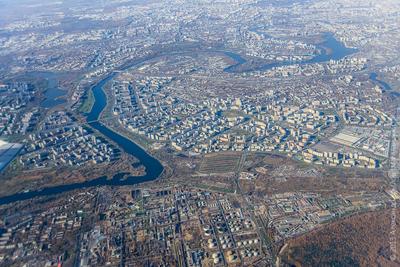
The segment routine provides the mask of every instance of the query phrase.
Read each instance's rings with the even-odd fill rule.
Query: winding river
[[[352,54],[356,53],[358,50],[354,48],[348,48],[342,43],[337,40],[332,33],[325,33],[323,42],[317,45],[317,49],[322,52],[321,53],[308,60],[293,62],[295,61],[284,61],[266,64],[252,68],[245,72],[260,71],[266,71],[278,67],[286,66],[295,64],[302,65],[309,64],[326,62],[332,60],[339,60],[343,58]],[[231,57],[236,63],[224,69],[225,72],[234,73],[238,68],[240,66],[247,62],[244,58],[237,54],[230,52],[225,52],[225,55]]]
[[[156,159],[150,155],[139,146],[127,138],[115,132],[107,127],[98,120],[107,103],[107,98],[103,88],[107,83],[115,77],[117,73],[113,72],[99,82],[92,88],[95,100],[94,104],[90,112],[86,116],[87,123],[109,139],[113,141],[122,149],[127,153],[138,159],[145,168],[146,174],[142,176],[127,176],[126,174],[120,173],[109,179],[105,176],[84,182],[48,187],[40,190],[28,191],[18,193],[0,198],[0,204],[7,204],[36,197],[52,195],[78,189],[82,189],[99,186],[121,186],[132,185],[157,179],[162,173],[164,169],[161,163]],[[327,35],[324,43],[320,44],[324,48],[323,53],[314,57],[313,59],[302,62],[296,62],[296,64],[305,64],[323,62],[328,61],[332,59],[337,60],[356,52],[355,49],[346,48],[343,44],[334,39],[333,35]],[[236,63],[225,69],[226,72],[234,72],[237,67],[247,61],[239,55],[232,52],[224,51],[217,51],[233,59]],[[293,62],[280,62],[278,63],[264,65],[252,70],[267,70],[275,67],[293,64]],[[126,65],[120,70],[125,70],[138,65],[144,62],[160,56],[159,55]]]
[[[23,192],[0,198],[0,205],[12,203],[18,201],[30,199],[36,197],[57,194],[73,190],[99,186],[119,186],[132,185],[154,180],[160,176],[164,169],[162,165],[158,160],[151,156],[139,146],[127,138],[113,131],[104,125],[98,120],[101,113],[107,105],[107,98],[103,90],[106,83],[115,77],[116,73],[112,73],[98,83],[92,88],[95,98],[95,102],[90,113],[86,114],[86,119],[89,125],[113,141],[127,153],[139,159],[141,164],[145,167],[146,174],[142,176],[132,176],[124,177],[127,175],[120,173],[109,179],[105,176],[101,177],[85,182],[49,187],[39,190]]]

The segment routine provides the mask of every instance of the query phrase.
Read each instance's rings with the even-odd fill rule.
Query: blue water
[[[325,62],[332,60],[339,60],[354,53],[358,51],[357,49],[347,47],[342,43],[335,39],[332,33],[325,33],[324,36],[324,41],[316,46],[321,52],[321,54],[315,56],[311,59],[298,62],[289,61],[277,62],[262,65],[245,71],[247,72],[254,71],[266,71],[276,67],[289,66],[287,65],[297,64],[301,65]],[[232,73],[241,65],[247,62],[246,59],[242,58],[241,56],[231,52],[225,52],[225,54],[235,60],[236,64],[230,66],[224,69],[224,71]]]
[[[45,100],[42,101],[40,105],[45,108],[51,108],[61,104],[66,103],[66,100],[64,99],[60,99],[59,97],[66,95],[66,91],[62,90],[58,88],[50,88],[48,89],[47,89],[44,95],[45,96]]]
[[[316,56],[310,60],[303,62],[299,64],[305,64],[318,63],[325,62],[331,60],[339,60],[345,57],[357,52],[358,50],[354,48],[349,48],[347,47],[342,43],[335,39],[335,37],[330,33],[326,33],[324,36],[324,42],[323,42],[317,46],[322,50],[321,54]],[[327,49],[329,49],[331,53],[327,53]]]
[[[386,90],[390,90],[392,89],[390,85],[383,81],[378,79],[378,77],[377,73],[371,73],[369,77],[371,80],[380,85]]]
[[[139,146],[128,139],[111,130],[98,121],[100,115],[106,106],[107,102],[107,98],[103,90],[104,85],[109,81],[115,77],[116,73],[112,73],[98,83],[92,88],[95,98],[95,102],[90,113],[86,114],[86,119],[90,126],[97,130],[102,134],[112,140],[122,148],[127,153],[138,159],[145,168],[146,174],[142,176],[128,176],[124,173],[120,173],[109,179],[105,176],[84,182],[65,185],[55,186],[33,191],[17,193],[16,194],[0,198],[0,204],[7,204],[40,196],[45,196],[57,194],[78,189],[83,189],[98,186],[121,186],[132,185],[157,179],[162,173],[164,169],[161,163],[150,155]],[[332,53],[323,53],[314,57],[315,58],[296,64],[308,64],[340,59],[357,51],[356,49],[347,48],[341,43],[336,40],[331,34],[327,34],[324,42],[320,46],[326,49],[330,49]],[[231,52],[222,51],[225,55],[231,57],[236,63],[224,70],[227,72],[234,72],[237,67],[247,61],[239,55]],[[268,64],[252,70],[266,70],[274,67],[292,64],[294,62],[279,62],[281,63]],[[156,57],[149,57],[149,58],[134,62],[120,69],[124,70]]]
[[[234,72],[235,69],[239,66],[248,61],[246,60],[238,54],[231,52],[223,52],[224,54],[234,60],[236,63],[224,69],[225,72],[230,72],[230,73]]]
[[[40,106],[46,108],[51,108],[61,104],[66,103],[66,101],[67,100],[59,98],[66,95],[67,91],[63,90],[60,89],[58,85],[58,77],[54,73],[46,72],[33,72],[32,75],[42,78],[47,80],[47,88],[44,94],[45,99],[40,103]]]
[[[94,95],[95,101],[94,105],[93,105],[91,110],[86,116],[86,120],[89,122],[96,121],[98,120],[101,113],[103,111],[107,104],[107,98],[103,90],[103,88],[108,82],[114,78],[116,74],[112,73],[107,77],[99,82],[98,84],[93,87],[92,91]]]
[[[379,85],[384,88],[385,91],[388,91],[390,96],[395,98],[400,97],[400,92],[396,91],[393,91],[391,86],[389,84],[382,80],[378,79],[378,75],[375,73],[371,73],[369,77],[371,80]]]
[[[145,168],[146,174],[142,176],[128,176],[127,178],[125,173],[120,173],[109,179],[105,176],[94,179],[89,181],[78,183],[50,187],[39,190],[17,193],[16,194],[0,198],[0,204],[7,204],[40,196],[48,196],[78,189],[83,189],[98,186],[121,186],[132,185],[157,179],[160,176],[164,169],[161,163],[147,153],[139,146],[128,139],[111,130],[98,121],[99,116],[106,106],[107,102],[106,96],[103,90],[103,86],[117,74],[113,73],[106,78],[102,80],[92,89],[95,97],[95,102],[90,113],[85,116],[90,126],[91,126],[120,146],[124,151],[138,159]]]

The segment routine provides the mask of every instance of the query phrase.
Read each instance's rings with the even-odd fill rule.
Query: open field
[[[241,156],[241,153],[233,153],[227,152],[229,153],[220,153],[216,154],[208,155],[204,157],[199,169],[200,173],[210,173],[208,174],[217,173],[224,173],[233,172],[237,171]]]

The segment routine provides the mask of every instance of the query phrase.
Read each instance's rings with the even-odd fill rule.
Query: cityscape
[[[116,0],[100,1],[0,0],[0,198],[0,266],[178,266],[185,267],[218,266],[400,266],[400,148],[399,144],[400,90],[400,2],[396,0],[195,0]]]

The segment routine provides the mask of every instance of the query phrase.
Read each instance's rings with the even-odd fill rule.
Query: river
[[[89,125],[111,140],[113,141],[127,153],[138,159],[145,168],[146,174],[142,176],[126,176],[126,174],[120,173],[109,179],[105,176],[84,182],[50,187],[38,190],[16,193],[16,194],[0,198],[0,205],[12,203],[18,201],[30,199],[35,197],[52,195],[78,189],[83,189],[98,186],[121,186],[132,185],[154,180],[160,176],[164,169],[161,163],[156,159],[150,155],[139,146],[127,138],[111,130],[98,121],[99,116],[106,106],[107,102],[107,99],[103,89],[106,83],[112,79],[117,73],[112,73],[98,83],[92,88],[95,98],[95,102],[90,113],[86,115],[86,119]]]
[[[82,189],[99,186],[121,186],[132,185],[157,179],[162,173],[164,169],[161,163],[136,144],[127,138],[113,131],[104,125],[98,120],[107,103],[107,98],[103,88],[107,83],[115,77],[117,73],[113,72],[99,82],[92,88],[94,95],[95,101],[90,113],[86,114],[86,119],[89,125],[114,142],[127,153],[138,159],[145,168],[146,174],[142,176],[127,176],[126,174],[120,173],[109,179],[105,176],[88,181],[77,183],[48,187],[43,189],[18,193],[0,198],[0,205],[7,204],[36,197],[53,195],[78,189]],[[322,51],[329,49],[330,53],[325,52],[320,55],[315,56],[313,59],[298,63],[296,64],[305,64],[322,62],[331,60],[332,59],[337,60],[357,51],[354,49],[347,48],[333,37],[333,35],[327,35],[325,41],[320,45],[326,48]],[[247,61],[239,55],[232,52],[224,51],[217,51],[233,59],[236,63],[224,70],[227,72],[233,72],[236,68]],[[279,62],[281,63],[268,64],[253,70],[266,70],[274,67],[292,64],[294,62]],[[120,70],[125,70],[131,68],[151,59],[158,57],[163,55],[158,55],[128,64]]]
[[[389,84],[384,81],[380,79],[378,79],[378,77],[377,73],[374,73],[374,72],[370,74],[369,78],[375,83],[381,86],[384,90],[388,92],[388,94],[392,97],[396,97],[394,98],[400,97],[400,93],[397,91],[392,90],[392,88]]]
[[[259,66],[246,70],[246,72],[261,71],[265,71],[269,70],[273,68],[291,65],[295,64],[302,65],[309,64],[326,62],[332,60],[339,60],[343,58],[352,54],[356,53],[358,50],[354,48],[348,48],[342,43],[337,40],[332,33],[325,33],[323,42],[317,45],[317,49],[321,51],[321,53],[308,60],[293,62],[295,61],[287,61],[277,62],[266,64]],[[241,56],[232,52],[225,52],[225,55],[228,56],[236,62],[236,63],[224,69],[225,72],[233,73],[236,72],[237,68],[248,61]]]
[[[378,79],[378,77],[377,73],[371,73],[369,77],[372,81],[376,83],[382,87],[383,87],[384,90],[391,90],[391,86],[385,82],[383,81]]]

